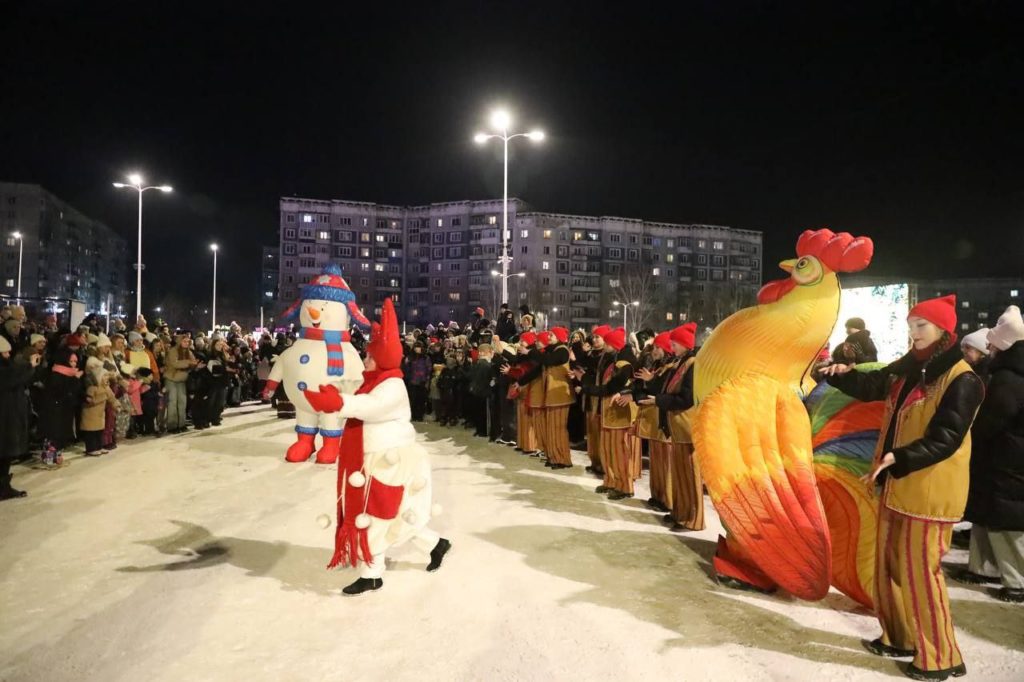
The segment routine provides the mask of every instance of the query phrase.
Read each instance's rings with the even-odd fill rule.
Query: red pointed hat
[[[696,322],[689,322],[674,329],[670,334],[670,340],[679,344],[692,351],[695,346]]]
[[[601,325],[593,328],[592,332],[592,336],[604,338],[605,334],[606,335],[613,330],[609,325]]]
[[[553,334],[549,331],[545,330],[537,334],[537,338],[540,343],[545,346],[551,345],[554,339]]]
[[[672,353],[671,341],[669,332],[661,332],[654,337],[653,344],[668,354]]]
[[[366,348],[366,353],[374,359],[379,370],[397,369],[401,364],[403,353],[396,316],[392,299],[386,298],[383,303],[380,323],[373,322],[371,332],[371,339]]]
[[[537,335],[533,332],[528,331],[520,334],[520,341],[524,343],[529,346],[531,346],[535,344],[537,340]]]
[[[563,344],[568,342],[569,334],[568,329],[561,327],[555,327],[550,330],[553,335],[558,342]]]
[[[617,351],[621,351],[626,346],[626,335],[624,327],[619,327],[609,332],[603,337],[606,344],[610,346]]]
[[[941,329],[951,334],[956,333],[957,318],[956,309],[956,297],[953,293],[947,296],[921,301],[910,310],[908,317],[918,317],[926,320],[934,324]]]

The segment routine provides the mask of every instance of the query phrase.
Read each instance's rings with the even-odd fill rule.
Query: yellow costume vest
[[[660,409],[655,405],[639,405],[636,417],[636,434],[639,438],[667,443],[670,439],[660,430],[659,425]],[[655,376],[662,377],[676,368],[676,362],[664,364],[655,372]]]
[[[971,437],[969,430],[962,443],[952,456],[936,464],[914,472],[900,479],[888,476],[883,491],[883,502],[887,508],[902,514],[928,520],[956,522],[962,518],[968,496]],[[901,410],[894,415],[895,401],[899,393],[899,382],[887,399],[880,439],[876,447],[875,462],[883,455],[881,451],[891,420],[896,419],[893,448],[906,445],[922,437],[948,387],[957,377],[972,370],[965,360],[961,360],[931,384],[917,387],[910,392]]]
[[[626,429],[631,426],[636,409],[635,403],[631,403],[625,406],[614,405],[612,401],[615,396],[601,397],[601,424],[604,429]],[[631,364],[623,359],[607,366],[601,379],[601,385],[606,384],[618,369]]]
[[[547,407],[562,407],[573,404],[575,400],[570,383],[570,376],[569,363],[543,368],[543,383],[545,395],[543,404]]]

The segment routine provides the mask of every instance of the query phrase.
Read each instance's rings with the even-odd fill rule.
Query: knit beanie
[[[854,317],[847,320],[845,324],[845,328],[852,328],[858,330],[865,330],[866,326],[864,320],[858,317]]]
[[[689,322],[672,330],[670,334],[670,340],[675,342],[691,351],[695,346],[696,322]]]
[[[626,346],[626,334],[624,328],[620,327],[609,332],[603,337],[606,344],[610,346],[616,351],[620,351]]]
[[[87,335],[88,345],[94,345],[98,344],[99,340],[99,337],[91,333]]]
[[[537,335],[533,332],[527,331],[520,335],[520,341],[528,346],[532,346],[536,343],[537,339]]]
[[[0,353],[8,352],[6,353],[12,352],[12,347],[9,341],[4,336],[0,335]]]
[[[537,336],[537,338],[543,346],[550,346],[554,338],[550,331],[545,330],[540,332]]]
[[[36,344],[40,342],[46,342],[46,338],[40,334],[31,334],[30,339],[30,345],[34,346]]]
[[[603,339],[605,335],[612,331],[612,328],[608,325],[601,325],[593,328],[592,332],[592,336],[596,337],[600,337]]]
[[[142,335],[135,331],[130,331],[127,336],[127,339],[130,344],[134,344],[137,341],[142,341]]]
[[[991,331],[990,329],[983,327],[963,337],[961,344],[962,348],[972,348],[980,352],[984,355],[989,355],[988,344],[988,336]]]
[[[957,321],[956,308],[956,297],[953,293],[943,297],[926,300],[919,303],[910,310],[907,318],[916,317],[924,319],[950,334],[955,334]]]
[[[669,332],[661,332],[654,337],[653,341],[653,345],[659,348],[668,354],[672,353],[671,341]]]
[[[568,343],[569,333],[567,329],[563,327],[555,327],[550,330],[559,343]]]
[[[110,339],[106,334],[101,332],[98,336],[98,339],[95,345],[99,348],[104,347],[109,347],[113,344]]]
[[[999,318],[995,327],[988,332],[987,339],[988,343],[999,350],[1007,350],[1018,341],[1024,340],[1024,323],[1020,309],[1015,305],[1010,305]]]

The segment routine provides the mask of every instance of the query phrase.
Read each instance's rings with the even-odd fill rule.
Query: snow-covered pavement
[[[342,597],[339,589],[354,579],[354,571],[327,572],[334,530],[318,526],[317,517],[333,510],[336,467],[286,464],[282,458],[293,428],[263,407],[231,411],[222,428],[130,444],[100,459],[74,459],[68,467],[48,472],[15,467],[15,485],[30,492],[28,499],[0,503],[0,681],[314,680],[819,680],[902,679],[896,663],[870,656],[858,641],[878,635],[875,620],[836,592],[820,603],[737,592],[717,586],[708,576],[719,522],[709,505],[707,531],[680,536],[669,533],[638,499],[614,503],[592,492],[596,483],[580,467],[555,473],[512,450],[473,439],[467,431],[427,426],[419,429],[433,456],[435,499],[445,510],[431,525],[455,544],[440,572],[425,573],[426,558],[409,546],[394,555],[382,590],[355,598]],[[978,590],[951,585],[953,614],[971,680],[1024,680],[1024,609],[994,601]]]

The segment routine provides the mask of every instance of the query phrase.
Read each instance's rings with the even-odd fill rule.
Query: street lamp
[[[500,109],[492,113],[491,124],[495,130],[501,131],[495,134],[477,133],[474,137],[474,141],[478,144],[482,144],[492,139],[502,139],[504,149],[503,204],[502,239],[503,252],[500,261],[502,268],[502,303],[508,303],[508,269],[511,258],[508,254],[508,145],[510,140],[519,137],[525,137],[537,142],[543,141],[545,135],[542,131],[537,130],[526,133],[509,134],[508,129],[511,123],[511,118],[508,112]]]
[[[216,329],[216,287],[217,281],[216,277],[217,269],[217,257],[219,249],[218,244],[214,243],[209,246],[213,254],[213,281],[212,304],[212,322],[211,333],[215,333]]]
[[[628,305],[616,300],[611,303],[616,307],[623,306],[623,328],[628,336],[628,316],[627,314],[628,310],[628,306],[639,307],[640,303],[639,301],[631,301]]]
[[[169,185],[151,186],[144,186],[142,175],[133,173],[128,176],[129,183],[114,182],[113,187],[118,188],[130,188],[138,191],[138,234],[137,257],[136,313],[138,318],[142,313],[141,294],[142,280],[142,196],[145,191],[156,189],[166,193],[171,192],[173,188]]]
[[[17,290],[17,305],[21,304],[20,295],[21,297],[22,270],[23,254],[23,235],[18,231],[12,232],[12,237],[19,241],[19,254],[18,267]]]

